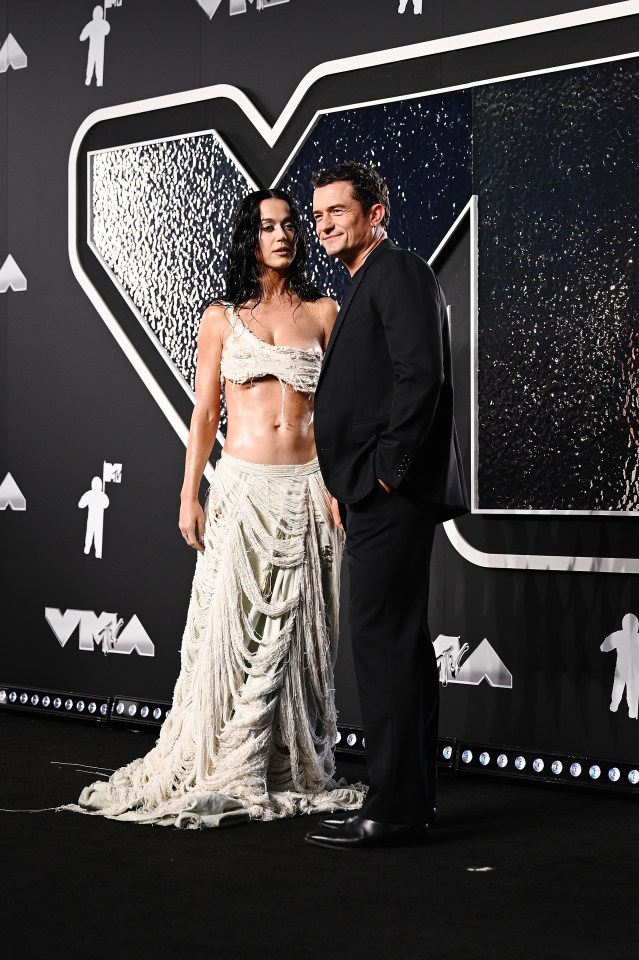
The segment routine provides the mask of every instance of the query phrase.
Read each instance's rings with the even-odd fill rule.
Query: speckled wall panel
[[[429,258],[471,196],[471,98],[468,92],[454,92],[326,114],[320,117],[296,156],[281,178],[278,185],[291,193],[308,217],[312,209],[312,189],[309,183],[311,173],[348,160],[370,163],[378,169],[389,185],[391,204],[391,219],[389,235],[395,242]],[[341,300],[347,279],[346,270],[338,263],[328,260],[309,227],[312,275],[317,286]]]
[[[92,163],[92,220],[90,241],[114,279],[133,303],[140,318],[189,386],[194,387],[197,333],[202,313],[210,302],[223,294],[223,276],[232,217],[238,199],[250,189],[242,173],[227,155],[212,133],[95,153]]]
[[[620,510],[639,510],[637,475],[639,467],[639,329],[637,253],[637,131],[639,124],[639,66],[635,59],[475,88],[473,97],[474,176],[480,214],[480,302],[478,348],[478,500],[480,508]]]

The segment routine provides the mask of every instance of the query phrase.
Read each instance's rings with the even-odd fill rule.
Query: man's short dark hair
[[[353,161],[349,161],[312,174],[311,183],[314,188],[327,186],[336,182],[351,182],[353,189],[353,195],[360,203],[365,214],[376,204],[383,204],[385,212],[381,227],[387,229],[390,218],[390,204],[388,188],[385,182],[375,169],[367,165]]]

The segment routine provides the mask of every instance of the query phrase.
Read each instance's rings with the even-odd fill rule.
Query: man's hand
[[[378,477],[378,481],[385,491],[389,494],[391,493],[393,488],[388,485],[385,481]]]
[[[331,508],[333,519],[336,525],[339,529],[343,531],[344,529],[343,525],[339,511],[338,501],[333,497],[331,497]]]

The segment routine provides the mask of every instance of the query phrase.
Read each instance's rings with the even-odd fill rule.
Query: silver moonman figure
[[[109,505],[109,497],[103,492],[102,481],[99,477],[93,477],[90,491],[85,492],[78,503],[78,508],[87,509],[87,522],[85,540],[84,553],[89,554],[92,544],[94,545],[95,555],[99,560],[102,556],[102,551],[104,512]]]
[[[104,17],[104,11],[101,5],[96,5],[93,10],[92,20],[86,24],[80,35],[80,41],[89,40],[89,44],[85,84],[89,86],[94,74],[97,86],[101,87],[103,83],[105,44],[105,39],[110,30],[110,25]]]
[[[600,651],[605,652],[617,651],[617,656],[610,707],[611,712],[617,712],[625,690],[629,718],[638,719],[639,695],[639,621],[634,614],[629,613],[624,616],[622,622],[622,629],[611,634],[601,644]]]
[[[414,14],[422,14],[422,0],[412,0]],[[401,14],[405,13],[407,8],[408,0],[400,0],[398,11]]]

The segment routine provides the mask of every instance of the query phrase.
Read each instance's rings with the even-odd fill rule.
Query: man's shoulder
[[[385,245],[368,271],[369,275],[362,284],[364,295],[381,310],[392,304],[438,304],[440,308],[445,307],[445,298],[436,275],[425,259],[413,251],[392,244]]]
[[[385,244],[375,259],[371,266],[385,270],[395,268],[399,270],[407,269],[418,270],[424,270],[432,275],[432,269],[424,258],[414,251],[404,248],[393,243]]]
[[[388,292],[392,289],[401,289],[405,287],[419,287],[436,292],[439,286],[435,273],[425,259],[415,252],[390,243],[384,247],[369,268],[370,280],[369,290],[375,288]]]

